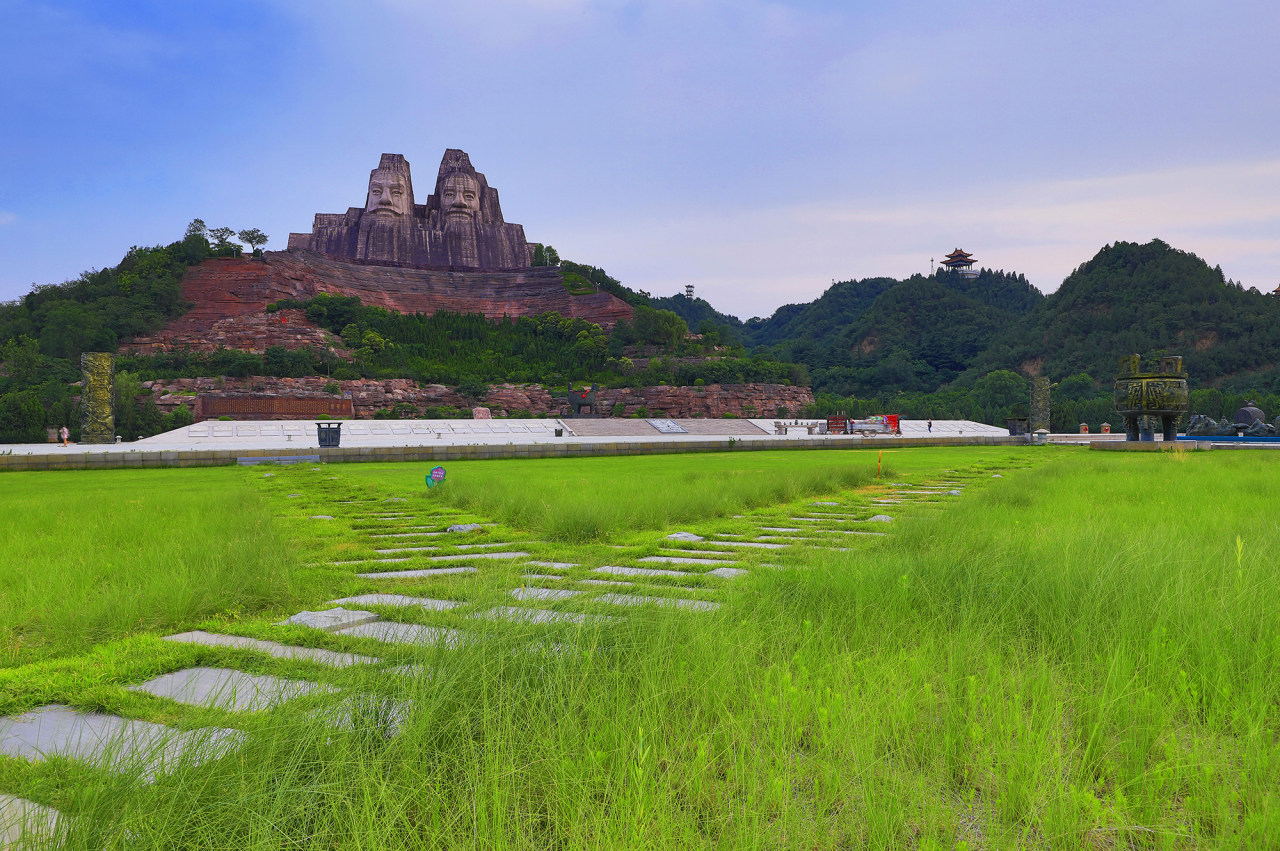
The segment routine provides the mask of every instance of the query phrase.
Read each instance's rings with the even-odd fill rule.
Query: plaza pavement
[[[646,419],[600,419],[382,420],[341,420],[341,447],[367,449],[472,447],[537,447],[552,444],[572,446],[585,450],[597,443],[624,450],[628,444],[670,444],[674,450],[678,445],[744,440],[759,448],[762,442],[783,448],[789,445],[855,445],[864,439],[857,436],[811,434],[807,426],[815,426],[819,420],[788,420],[786,434],[775,434],[776,419],[730,420],[672,420],[692,433],[666,434],[647,424]],[[0,461],[25,457],[118,455],[184,452],[248,452],[277,451],[292,453],[319,449],[315,420],[267,421],[221,421],[209,420],[136,441],[102,445],[74,444],[64,449],[60,444],[0,444]],[[931,433],[925,420],[901,420],[902,439],[972,438],[1008,438],[1007,429],[965,420],[934,420]],[[575,425],[590,434],[574,434]]]

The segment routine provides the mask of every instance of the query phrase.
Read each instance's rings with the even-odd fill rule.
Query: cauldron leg
[[[1126,433],[1126,441],[1136,441],[1139,439],[1138,428],[1138,418],[1127,416],[1124,419],[1124,425]]]
[[[1172,416],[1162,416],[1163,436],[1163,440],[1167,442],[1176,441],[1178,433],[1178,417]]]

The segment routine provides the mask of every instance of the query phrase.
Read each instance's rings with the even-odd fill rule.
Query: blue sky
[[[1107,242],[1158,238],[1201,256],[1243,284],[1268,291],[1280,284],[1280,3],[1195,1],[767,2],[760,0],[260,0],[221,0],[217,3],[9,0],[0,5],[0,116],[0,301],[117,261],[131,245],[172,242],[197,215],[213,226],[260,227],[281,250],[290,231],[307,231],[313,215],[363,204],[367,176],[383,151],[407,156],[424,198],[445,147],[461,147],[501,193],[504,216],[569,259],[601,266],[631,287],[669,296],[690,283],[717,308],[744,318],[817,297],[835,279],[928,272],[930,261],[960,246],[990,267],[1022,272],[1046,293]]]

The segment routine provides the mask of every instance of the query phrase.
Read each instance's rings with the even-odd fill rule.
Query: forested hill
[[[809,367],[815,390],[843,395],[871,396],[887,389],[930,392],[960,376],[1007,325],[1031,311],[1044,297],[1020,275],[984,270],[971,279],[946,270],[929,277],[917,275],[902,281],[880,278],[837,283],[812,304],[783,306],[769,320],[748,322],[746,328],[750,342]]]
[[[1245,389],[1271,387],[1280,377],[1280,299],[1241,287],[1195,255],[1154,240],[1145,244],[1120,242],[1104,247],[1097,255],[1074,271],[1056,292],[997,336],[990,349],[973,361],[966,379],[1004,368],[1031,374],[1039,371],[1056,381],[1082,372],[1100,380],[1109,380],[1121,355],[1181,354],[1193,384]]]

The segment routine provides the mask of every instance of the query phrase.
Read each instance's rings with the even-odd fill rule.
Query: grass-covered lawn
[[[131,634],[164,630],[217,615],[237,615],[297,599],[299,588],[290,570],[295,555],[273,524],[270,507],[242,469],[201,469],[17,472],[0,474],[0,667],[89,649],[92,645]]]
[[[249,512],[290,558],[269,593],[227,578],[223,607],[161,617],[75,639],[92,651],[12,667],[0,677],[0,698],[18,710],[56,699],[189,728],[215,723],[251,731],[252,745],[223,760],[142,787],[59,760],[35,765],[0,757],[0,791],[23,795],[80,816],[69,847],[280,848],[1253,848],[1273,846],[1280,835],[1280,526],[1273,511],[1280,461],[1258,452],[1126,455],[1071,449],[962,449],[886,452],[880,481],[874,452],[811,452],[452,463],[447,485],[426,494],[423,464],[277,469],[129,473],[152,495],[165,475],[188,476],[187,493],[232,493],[221,512]],[[568,577],[670,545],[661,536],[674,529],[731,536],[781,524],[817,499],[857,515],[893,514],[885,538],[819,533],[819,545],[741,553],[749,573],[729,583],[652,581],[628,591],[718,600],[715,613],[641,607],[615,623],[554,627],[478,621],[468,614],[510,600],[522,570],[498,562],[470,575],[376,585],[333,561],[374,557],[367,535],[376,512],[497,521],[488,539],[532,541],[536,557],[581,563]],[[402,733],[388,737],[374,698],[363,722],[339,731],[309,716],[315,700],[254,716],[179,706],[119,687],[198,662],[315,679],[377,697],[414,701]],[[332,596],[377,589],[464,602],[452,612],[386,613],[483,637],[456,649],[389,648],[371,641],[271,626],[289,605],[315,609]],[[390,664],[421,664],[422,674],[405,677],[168,645],[149,637],[196,626],[380,655]],[[965,493],[886,508],[870,502],[894,481],[919,485],[958,479]],[[98,521],[124,541],[175,531],[110,512]],[[171,516],[208,537],[246,522],[199,511]],[[120,569],[67,581],[76,600],[119,578]],[[171,600],[193,577],[168,582],[153,568],[156,600]],[[61,474],[88,490],[113,474]],[[229,626],[227,614],[246,593],[244,617]],[[60,549],[46,544],[31,557],[57,560]],[[572,600],[551,608],[600,611]]]

